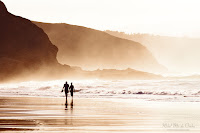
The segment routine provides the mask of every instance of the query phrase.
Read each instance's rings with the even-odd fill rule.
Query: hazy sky
[[[12,13],[35,21],[48,22],[66,23],[88,27],[100,30],[114,30],[123,31],[129,33],[147,33],[167,35],[178,36],[187,36],[200,37],[200,0],[2,0],[6,5],[9,11]]]

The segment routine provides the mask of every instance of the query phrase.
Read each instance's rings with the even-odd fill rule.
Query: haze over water
[[[153,101],[176,102],[200,102],[200,80],[115,80],[111,81],[107,80],[74,80],[73,82],[75,86],[75,97],[84,98],[108,98],[133,99],[138,99],[148,101]],[[64,93],[61,93],[61,90],[65,81],[63,80],[58,80],[54,81],[34,81],[17,83],[9,84],[0,84],[0,96],[25,96],[48,97],[64,97]]]
[[[108,1],[94,1],[90,0],[82,1],[74,0],[76,1],[68,1],[60,0],[59,2],[43,0],[43,1],[36,0],[32,1],[18,0],[20,1],[3,0],[7,6],[8,10],[16,15],[19,15],[34,21],[65,23],[80,25],[100,30],[110,30],[123,31],[127,33],[146,33],[163,35],[186,36],[196,37],[200,36],[200,29],[199,24],[200,20],[197,16],[200,10],[198,7],[200,1],[194,0],[193,1],[185,0],[181,1],[177,0],[162,1],[158,0],[142,0],[138,1],[136,0],[116,1],[112,0]],[[197,98],[199,94],[198,88],[199,80],[133,80],[135,81],[127,80],[119,80],[115,81],[107,80],[86,80],[81,81],[74,81],[77,89],[77,94],[82,97],[83,96],[108,97],[133,98],[146,99],[145,97],[151,97],[153,98],[146,98],[153,101],[156,96],[166,101],[175,100],[182,98],[191,101],[191,97]],[[55,97],[64,95],[59,93],[64,81],[62,80],[56,80],[58,81],[40,82],[33,81],[14,84],[5,84],[1,85],[1,95],[13,95],[43,96],[51,96]],[[166,51],[162,46],[158,38],[158,45],[154,46],[156,50],[151,50],[152,46],[145,43],[148,51],[150,49],[153,55],[164,57],[158,52],[157,47],[160,47]],[[183,48],[182,44],[178,43],[176,49],[183,51],[181,55],[177,54],[176,57],[184,58],[182,55],[187,52],[189,46]],[[191,64],[197,61],[200,56],[195,53],[192,57],[196,57]],[[197,46],[193,48],[186,54],[193,53]],[[190,58],[182,63],[188,65],[188,60],[191,61]],[[75,55],[71,55],[66,57],[71,59]],[[174,47],[169,47],[169,51],[174,50]],[[141,39],[140,47],[144,49]],[[131,61],[129,55],[127,59],[129,63]],[[199,70],[195,70],[193,73],[197,74]],[[181,73],[185,74],[184,69]],[[161,63],[164,67],[169,68],[166,66]],[[88,64],[83,61],[84,65]],[[194,42],[198,44],[198,40]],[[108,64],[111,63],[109,59]],[[56,39],[55,42],[59,42]],[[83,53],[89,53],[84,51]],[[62,55],[60,56],[64,57],[66,56]],[[169,74],[168,72],[163,74]],[[109,51],[108,53],[113,53]],[[141,54],[140,57],[144,55]],[[96,62],[91,63],[95,64]]]
[[[184,133],[189,131],[193,133],[200,131],[200,108],[199,104],[200,100],[200,54],[199,50],[200,46],[200,27],[199,8],[200,0],[105,0],[60,0],[56,1],[50,0],[0,0],[0,121],[0,132],[60,132],[75,133],[84,132],[91,133],[114,132],[141,132],[145,133],[154,132],[158,133],[171,131],[175,133],[179,132]]]

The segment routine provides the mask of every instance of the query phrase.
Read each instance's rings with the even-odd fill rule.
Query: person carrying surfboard
[[[67,82],[67,80],[63,87],[61,92],[65,91],[66,101],[66,105],[67,103],[67,95],[69,91],[68,88],[69,90],[69,84]]]
[[[73,98],[73,94],[75,90],[73,85],[72,82],[69,88],[71,95],[72,99]]]
[[[72,99],[71,100],[71,107],[73,107],[73,94],[75,90],[73,85],[72,82],[69,88],[69,90],[71,94]]]

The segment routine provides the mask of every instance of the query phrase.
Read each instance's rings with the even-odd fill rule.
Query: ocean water
[[[75,97],[88,98],[110,98],[133,99],[137,99],[151,101],[166,101],[175,102],[179,101],[184,102],[200,102],[200,80],[112,80],[114,81],[108,80],[76,80],[67,82],[69,83],[73,82],[75,89]],[[56,80],[52,81],[33,81],[17,83],[9,84],[0,84],[0,96],[25,96],[46,97],[65,97],[65,94],[61,92],[63,85],[66,82],[63,80]]]

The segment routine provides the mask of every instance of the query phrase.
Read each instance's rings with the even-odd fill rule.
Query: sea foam
[[[200,102],[200,80],[112,80],[114,81],[108,80],[76,80],[74,81],[69,81],[69,83],[73,82],[75,89],[75,97],[81,97],[104,98],[118,98],[137,99],[141,99],[153,101],[175,101]],[[0,84],[0,96],[27,96],[50,97],[64,97],[65,95],[61,91],[65,82],[64,80],[56,80],[52,81],[33,81],[17,83],[9,84]]]

